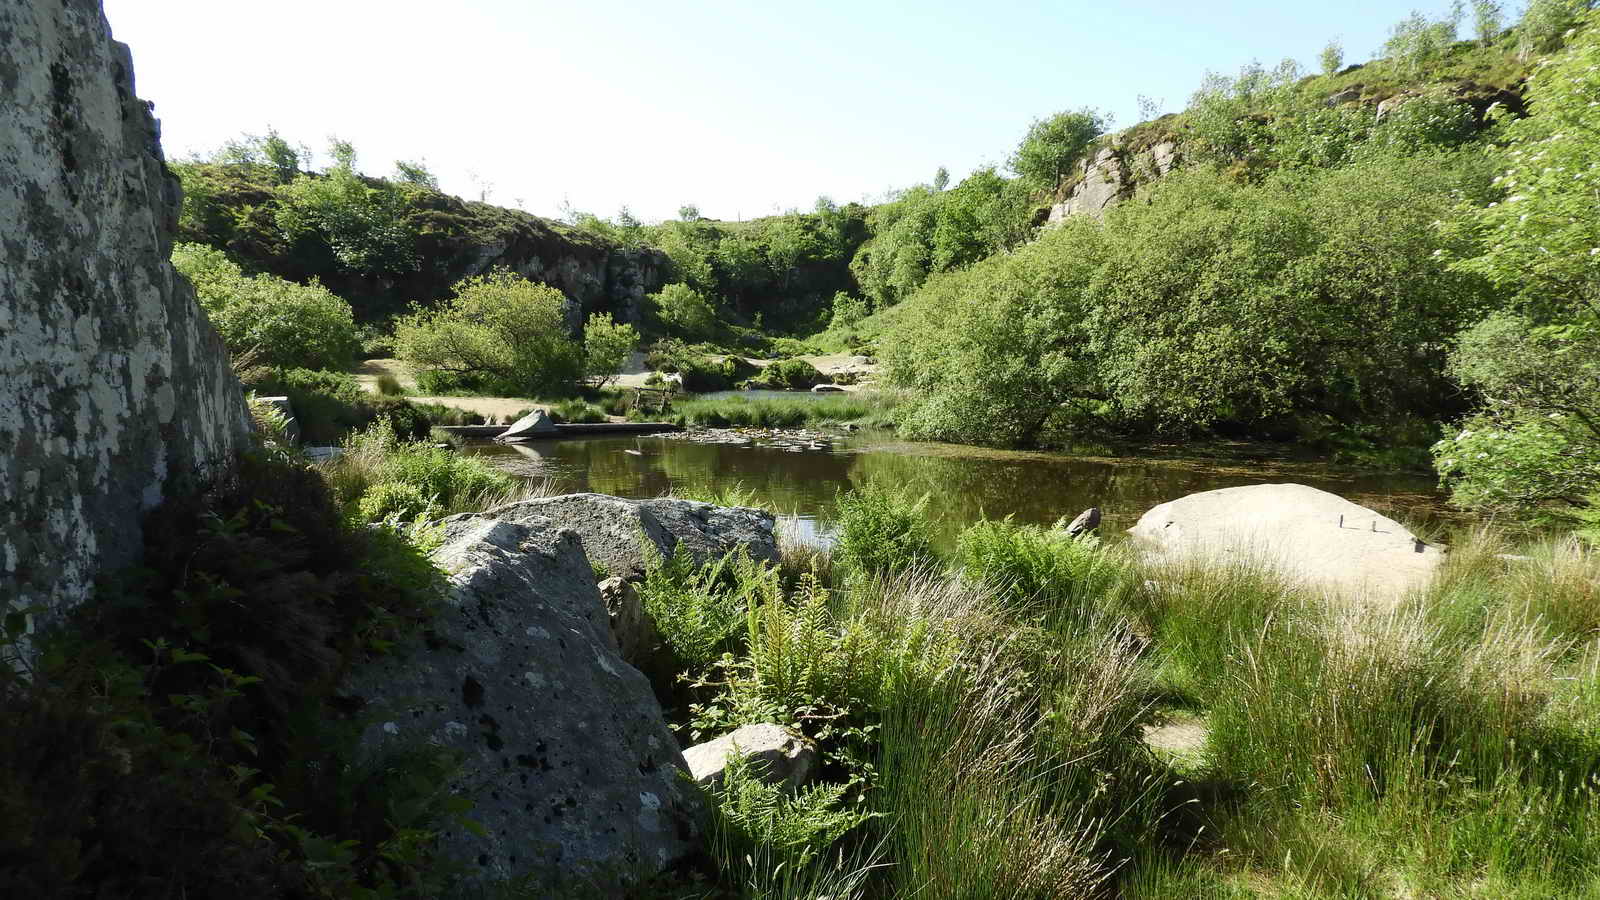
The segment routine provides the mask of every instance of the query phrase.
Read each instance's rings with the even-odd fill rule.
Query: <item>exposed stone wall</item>
[[[1164,176],[1180,163],[1178,147],[1174,142],[1164,141],[1142,151],[1129,151],[1113,139],[1112,143],[1092,153],[1079,164],[1075,179],[1062,192],[1060,201],[1050,208],[1048,224],[1057,224],[1074,215],[1100,216],[1107,209],[1132,195],[1139,185]]]
[[[249,429],[247,410],[220,340],[197,304],[192,290],[168,262],[180,197],[161,155],[157,124],[135,91],[128,47],[113,41],[98,0],[0,0],[0,245],[0,605],[44,606],[46,621],[85,598],[98,572],[132,563],[141,545],[140,520],[174,480],[203,472],[231,455]]]

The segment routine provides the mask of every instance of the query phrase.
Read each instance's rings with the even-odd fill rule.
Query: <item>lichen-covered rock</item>
[[[775,520],[771,513],[756,509],[724,507],[680,499],[631,500],[598,494],[586,493],[521,501],[478,513],[452,517],[451,521],[474,518],[493,518],[516,522],[528,517],[547,518],[577,532],[591,561],[599,565],[607,576],[629,577],[644,574],[647,562],[646,548],[670,558],[681,544],[697,563],[715,559],[742,548],[755,560],[777,563],[779,557],[774,534]]]
[[[451,788],[474,801],[471,817],[487,834],[453,828],[442,836],[442,851],[469,866],[467,880],[482,885],[517,878],[536,896],[560,896],[575,883],[600,888],[605,896],[687,854],[694,842],[698,795],[681,777],[685,764],[645,677],[619,657],[607,634],[607,616],[577,534],[530,514],[513,521],[467,517],[446,523],[445,542],[432,558],[449,574],[450,598],[428,637],[355,671],[345,692],[363,703],[368,723],[361,742],[370,755],[422,741],[457,750],[465,762]]]
[[[753,773],[761,780],[793,790],[805,785],[817,767],[819,760],[817,748],[811,741],[780,725],[769,723],[748,725],[708,742],[696,745],[684,751],[684,757],[693,778],[702,785],[713,786],[721,780],[730,759],[736,756],[748,759],[753,765]]]
[[[247,408],[220,340],[169,259],[180,199],[178,184],[165,167],[151,110],[135,96],[131,58],[126,46],[113,41],[98,0],[10,0],[0,5],[0,255],[0,603],[42,608],[45,623],[84,600],[97,572],[133,563],[141,545],[140,520],[174,481],[206,475],[230,459],[250,430]]]

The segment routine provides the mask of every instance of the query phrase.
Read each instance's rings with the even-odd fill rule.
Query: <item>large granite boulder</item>
[[[130,52],[113,39],[98,0],[8,0],[0,5],[0,260],[0,607],[40,608],[44,624],[88,598],[96,574],[136,562],[143,515],[160,502],[168,485],[219,473],[249,438],[249,417],[239,384],[230,371],[228,354],[195,299],[192,287],[173,270],[169,259],[181,198],[178,182],[164,165],[157,122],[136,94]]]
[[[1331,493],[1300,484],[1260,484],[1197,493],[1153,507],[1129,531],[1153,558],[1174,561],[1196,559],[1208,562],[1236,561],[1269,565],[1291,577],[1359,599],[1392,601],[1426,586],[1442,558],[1442,550],[1423,541],[1394,520]]]
[[[610,896],[626,884],[660,870],[693,849],[699,795],[679,774],[687,768],[645,677],[619,657],[608,633],[607,615],[577,534],[531,514],[514,521],[469,517],[446,523],[445,544],[432,556],[450,579],[449,602],[424,639],[357,670],[346,683],[346,694],[364,704],[363,749],[371,755],[423,741],[455,750],[465,761],[451,788],[474,802],[470,818],[483,826],[486,835],[455,828],[442,834],[442,852],[469,866],[468,881],[484,885],[515,878],[538,896],[564,896],[579,883]]]
[[[771,513],[757,509],[715,506],[699,502],[669,498],[631,500],[598,494],[585,493],[515,502],[477,514],[463,514],[446,521],[491,518],[518,523],[529,517],[547,519],[578,532],[589,559],[603,568],[606,575],[628,578],[644,574],[648,548],[668,558],[681,546],[699,563],[720,557],[741,548],[758,560],[777,563],[779,556],[774,536],[775,519]]]

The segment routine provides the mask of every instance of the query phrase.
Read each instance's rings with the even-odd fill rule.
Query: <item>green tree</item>
[[[1475,36],[1482,45],[1489,46],[1498,38],[1504,27],[1504,7],[1496,0],[1473,0],[1471,5]]]
[[[830,327],[834,329],[845,329],[857,325],[870,314],[870,307],[865,300],[841,291],[834,295],[831,306]]]
[[[308,147],[291,144],[269,125],[266,135],[254,135],[246,134],[237,139],[228,141],[213,157],[213,162],[250,168],[260,167],[268,170],[275,184],[288,184],[309,164],[311,153]]]
[[[1385,55],[1411,74],[1417,74],[1430,62],[1442,54],[1455,39],[1463,12],[1461,0],[1456,0],[1448,14],[1433,21],[1420,12],[1414,11],[1392,27],[1389,39],[1385,42]]]
[[[565,320],[566,298],[558,289],[529,281],[502,269],[488,275],[465,279],[454,285],[454,297],[433,308],[418,307],[396,323],[395,340],[397,355],[423,370],[445,373],[480,389],[526,397],[568,390],[583,373],[585,361],[583,347],[568,336]]]
[[[1550,503],[1592,509],[1600,505],[1600,198],[1596,160],[1600,158],[1600,109],[1592,101],[1600,90],[1600,35],[1592,29],[1595,13],[1581,20],[1588,25],[1556,59],[1535,71],[1526,88],[1532,115],[1507,126],[1509,164],[1497,182],[1505,193],[1498,200],[1472,209],[1463,229],[1483,252],[1460,259],[1452,268],[1487,278],[1509,299],[1511,309],[1492,316],[1464,334],[1452,358],[1452,374],[1484,399],[1482,409],[1463,423],[1458,434],[1434,447],[1440,477],[1453,485],[1453,501],[1468,507],[1531,509]]]
[[[648,297],[658,320],[667,334],[693,341],[713,339],[721,329],[721,323],[714,308],[705,296],[688,285],[681,283],[674,283],[666,286],[660,291]]]
[[[1578,24],[1580,17],[1595,5],[1589,0],[1530,0],[1518,24],[1521,56],[1525,59],[1533,54],[1551,51],[1560,46],[1564,34]]]
[[[1334,75],[1343,67],[1344,51],[1339,39],[1335,38],[1328,41],[1320,53],[1319,59],[1323,73],[1330,76]]]
[[[294,241],[313,237],[324,241],[345,270],[370,275],[392,275],[413,272],[419,266],[414,247],[415,234],[407,224],[408,197],[400,185],[382,180],[367,180],[355,170],[355,149],[347,142],[334,139],[330,151],[337,163],[322,175],[301,174],[277,189],[276,223],[287,240]]]
[[[1525,317],[1503,313],[1492,316],[1467,332],[1453,355],[1451,369],[1456,378],[1484,398],[1481,411],[1464,421],[1456,434],[1437,443],[1433,449],[1440,477],[1452,486],[1452,502],[1467,508],[1529,510],[1554,502],[1568,509],[1594,506],[1600,492],[1600,327],[1590,315],[1570,324],[1537,326]]]
[[[395,163],[395,180],[403,184],[437,190],[439,186],[437,178],[423,161],[410,161],[400,160]]]
[[[616,380],[629,355],[638,347],[639,336],[633,325],[616,323],[609,314],[595,313],[586,321],[584,332],[584,374],[597,386],[602,387]]]
[[[1048,118],[1034,121],[1008,162],[1011,169],[1039,190],[1053,191],[1073,164],[1083,156],[1091,142],[1105,132],[1108,126],[1108,119],[1092,107],[1079,110],[1060,112]]]
[[[198,299],[234,357],[272,368],[346,369],[360,346],[350,305],[316,282],[303,286],[268,274],[247,276],[221,250],[197,244],[177,244],[172,259],[174,266],[194,284]]]

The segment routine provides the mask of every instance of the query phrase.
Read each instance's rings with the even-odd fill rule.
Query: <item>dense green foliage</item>
[[[569,390],[584,372],[583,346],[569,337],[565,323],[565,298],[559,290],[529,281],[509,272],[502,271],[466,279],[454,286],[455,297],[433,308],[418,307],[396,323],[396,351],[400,357],[416,366],[421,374],[440,373],[453,385],[506,396],[529,396]]]
[[[1554,501],[1560,513],[1592,507],[1600,496],[1600,204],[1594,183],[1600,172],[1600,109],[1592,101],[1600,90],[1600,35],[1591,27],[1575,38],[1566,51],[1538,68],[1527,89],[1533,114],[1506,127],[1509,145],[1506,169],[1496,180],[1504,192],[1495,201],[1471,207],[1458,228],[1472,237],[1478,252],[1461,259],[1453,268],[1486,278],[1505,298],[1505,308],[1465,333],[1452,360],[1453,375],[1483,398],[1484,408],[1434,448],[1442,477],[1453,482],[1455,502],[1471,507],[1534,510]]]
[[[1477,317],[1488,303],[1482,280],[1450,271],[1433,251],[1440,241],[1434,225],[1463,195],[1483,195],[1489,177],[1475,156],[1378,159],[1343,169],[1275,175],[1255,184],[1239,184],[1224,173],[1199,167],[1175,173],[1148,190],[1143,202],[1117,207],[1101,222],[1077,218],[1027,247],[930,283],[883,352],[896,380],[915,390],[904,421],[914,433],[975,442],[1046,444],[1081,426],[1178,432],[1230,423],[1256,425],[1292,412],[1314,410],[1352,418],[1448,413],[1444,339]]]
[[[1034,121],[1009,162],[1010,168],[1038,190],[1053,192],[1067,174],[1071,165],[1083,157],[1091,142],[1106,131],[1108,121],[1099,113],[1091,108],[1078,111],[1058,113],[1050,118]]]
[[[221,251],[198,244],[179,244],[173,249],[173,265],[194,284],[199,301],[233,357],[253,364],[288,368],[341,369],[349,364],[360,346],[350,305],[314,281],[303,286],[266,273],[249,277]]]
[[[339,680],[350,663],[384,648],[428,619],[439,588],[438,574],[419,551],[392,531],[349,527],[342,521],[320,477],[302,464],[260,450],[241,457],[235,479],[170,498],[146,522],[142,567],[105,580],[66,628],[38,639],[43,652],[34,666],[0,665],[0,688],[8,719],[0,734],[0,848],[8,893],[55,897],[196,896],[329,898],[427,895],[442,889],[449,870],[427,858],[433,830],[459,817],[464,806],[443,790],[455,761],[423,747],[406,756],[365,760],[355,750],[358,727],[332,700]],[[2,650],[18,636],[8,620]]]
[[[595,387],[604,387],[615,381],[628,357],[638,347],[639,337],[637,330],[631,325],[616,323],[609,314],[595,313],[585,323],[583,338],[584,360],[584,374]]]

